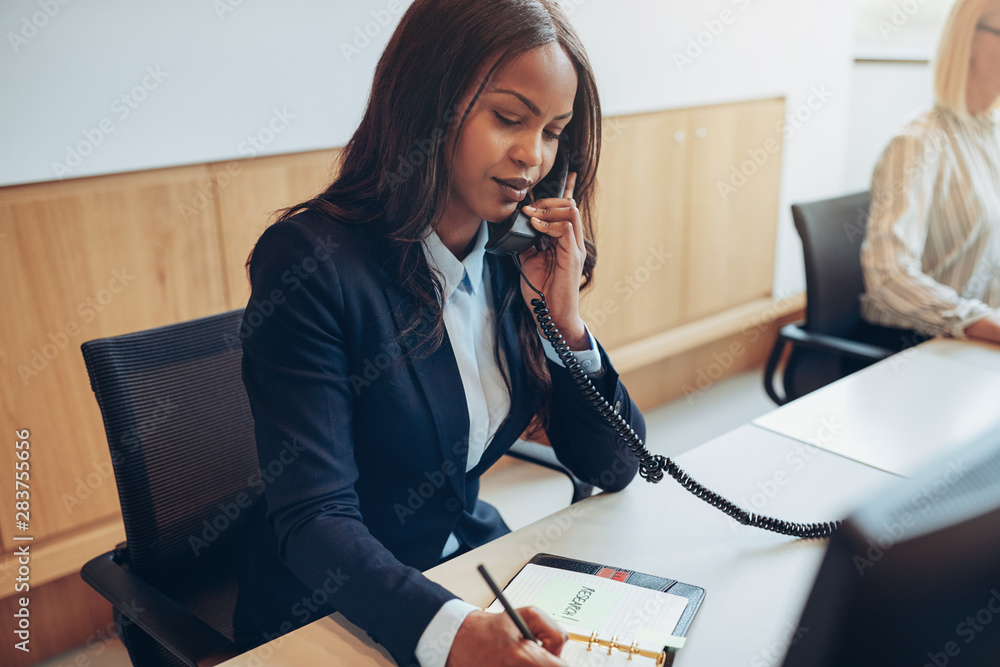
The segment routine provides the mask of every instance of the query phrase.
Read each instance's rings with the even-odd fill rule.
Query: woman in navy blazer
[[[550,242],[521,256],[527,277],[546,294],[552,316],[573,350],[586,350],[593,341],[579,315],[579,290],[589,282],[595,261],[590,212],[599,147],[600,110],[594,78],[584,51],[562,10],[551,0],[416,0],[405,13],[379,62],[366,115],[342,154],[338,178],[318,197],[287,209],[261,236],[247,264],[252,288],[242,327],[244,381],[253,412],[264,490],[252,517],[246,557],[240,565],[241,592],[234,621],[238,641],[248,648],[336,610],[365,630],[401,664],[558,665],[563,633],[540,613],[524,612],[545,648],[523,641],[507,616],[465,611],[459,626],[428,637],[455,596],[420,573],[438,564],[456,537],[461,553],[509,532],[496,510],[477,498],[480,477],[538,417],[559,459],[581,479],[612,492],[632,481],[639,464],[582,394],[565,368],[545,355],[527,300],[533,296],[508,258],[484,256],[495,356],[511,406],[475,465],[467,470],[471,419],[462,376],[443,316],[442,280],[429,264],[422,243],[432,231],[459,261],[475,251],[481,220],[501,221],[553,165],[558,142],[566,142],[574,170],[561,196],[535,200],[533,224]],[[600,371],[591,378],[601,393],[644,438],[644,422],[599,343]]]

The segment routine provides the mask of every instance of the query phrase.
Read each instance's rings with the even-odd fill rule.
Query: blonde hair
[[[936,100],[938,104],[961,116],[968,116],[967,92],[973,41],[977,26],[986,10],[995,0],[957,0],[950,12],[939,43],[935,62],[934,85]]]

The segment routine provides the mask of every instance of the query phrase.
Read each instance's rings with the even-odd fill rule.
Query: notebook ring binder
[[[632,660],[634,656],[646,657],[656,660],[656,665],[663,665],[666,660],[666,650],[661,651],[639,648],[638,641],[633,642],[630,646],[619,642],[617,635],[612,636],[611,640],[600,639],[596,631],[589,636],[579,635],[569,631],[568,636],[570,640],[587,644],[587,651],[591,651],[595,647],[608,649],[607,655],[612,655],[615,650],[628,655],[628,660]]]
[[[633,658],[633,656],[639,654],[638,641],[633,641],[627,652],[629,653],[628,659],[630,662]]]

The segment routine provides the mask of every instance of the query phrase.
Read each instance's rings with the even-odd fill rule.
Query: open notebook
[[[683,647],[687,630],[705,595],[704,589],[668,579],[619,568],[545,554],[539,554],[532,558],[504,588],[504,593],[513,607],[536,606],[555,620],[570,634],[571,641],[564,646],[561,657],[572,667],[601,667],[650,664],[646,659],[654,660],[657,665],[671,664],[675,651]],[[486,611],[503,613],[503,608],[499,601],[494,601]]]

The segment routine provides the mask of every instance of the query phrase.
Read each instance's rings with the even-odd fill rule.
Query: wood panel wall
[[[616,117],[606,124],[598,174],[599,198],[596,233],[599,257],[595,286],[583,299],[582,311],[594,333],[606,348],[618,348],[654,337],[682,326],[771,296],[780,188],[783,99],[772,100]],[[733,172],[752,174],[742,180],[733,176]],[[742,185],[730,191],[732,180]]]
[[[218,268],[222,260],[214,208],[200,212],[189,225],[181,222],[180,208],[194,190],[205,182],[207,171],[204,165],[167,170],[0,189],[0,215],[5,236],[0,247],[0,291],[6,311],[17,316],[0,318],[5,378],[0,393],[7,433],[28,428],[31,442],[31,535],[40,541],[117,513],[118,503],[101,421],[78,346],[84,341],[216,313],[229,306],[224,282]],[[6,511],[0,515],[0,531],[6,537],[14,533],[14,514]],[[5,500],[14,497],[13,475],[1,475],[0,492]],[[13,471],[13,447],[0,449],[0,466]]]

